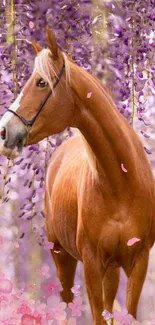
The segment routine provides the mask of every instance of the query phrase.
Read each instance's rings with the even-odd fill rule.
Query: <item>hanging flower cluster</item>
[[[153,1],[141,0],[137,1],[129,0],[123,0],[119,1],[99,1],[99,5],[96,9],[96,16],[93,21],[95,32],[99,33],[100,45],[98,52],[99,59],[97,56],[99,64],[96,72],[99,76],[101,72],[105,82],[110,86],[114,97],[119,109],[124,116],[129,117],[137,112],[140,120],[143,121],[143,115],[147,107],[153,104],[154,90],[155,64],[155,11],[153,7]]]

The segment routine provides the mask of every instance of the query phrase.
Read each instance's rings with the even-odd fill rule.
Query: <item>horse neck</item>
[[[104,86],[102,87],[99,81],[94,78],[82,69],[71,63],[71,70],[72,86],[71,84],[75,99],[75,121],[73,126],[78,128],[84,137],[88,145],[87,150],[88,156],[91,148],[92,155],[91,156],[96,158],[95,169],[105,180],[105,175],[107,175],[111,185],[118,189],[119,186],[122,191],[121,184],[123,188],[123,179],[127,176],[128,181],[133,179],[134,168],[136,156],[134,158],[135,152],[135,146],[142,146],[136,135],[130,127],[125,119],[116,108],[111,98],[109,93]],[[126,173],[120,168],[122,163],[128,172]],[[91,98],[87,98],[87,94],[91,92]],[[132,142],[134,139],[134,146],[133,146]]]

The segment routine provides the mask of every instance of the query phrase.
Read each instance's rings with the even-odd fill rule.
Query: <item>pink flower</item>
[[[121,311],[114,310],[116,311],[113,312],[114,318],[115,320],[119,321],[119,325],[130,325],[132,321],[133,317],[133,316],[127,313],[129,312],[125,309]]]
[[[33,315],[35,318],[36,324],[41,324],[42,319],[46,316],[46,305],[44,303],[40,303],[39,300],[36,304],[35,309],[33,313]]]
[[[26,299],[21,299],[23,300],[19,301],[17,312],[19,314],[29,314],[27,315],[31,314],[32,310],[32,307],[30,301]]]
[[[136,237],[132,238],[127,242],[128,247],[129,246],[131,246],[135,243],[139,241],[140,241],[140,239]]]
[[[75,285],[75,286],[71,288],[72,293],[74,293],[76,297],[77,296],[80,295],[80,285]]]
[[[113,318],[113,314],[112,314],[107,310],[105,309],[102,313],[102,315],[105,321],[106,320],[107,321],[108,320],[112,318]]]
[[[1,295],[0,298],[0,309],[7,308],[8,306],[9,300],[8,296],[4,295]]]
[[[8,294],[12,292],[13,285],[11,281],[5,278],[0,278],[0,292]]]
[[[23,293],[24,292],[18,291],[14,294],[11,294],[10,299],[10,303],[13,303],[17,301],[18,300],[19,301]]]
[[[47,283],[49,284],[45,286],[46,285],[42,286],[46,291],[47,293],[47,297],[48,296],[54,293],[55,294],[56,294],[62,291],[63,289],[61,284],[58,279],[57,281],[56,279],[55,283],[51,282]]]
[[[50,275],[49,271],[50,269],[48,265],[44,264],[41,268],[40,275],[41,273],[41,276],[47,279],[51,276]]]
[[[35,319],[32,315],[24,314],[22,317],[21,321],[21,325],[32,325],[36,324]]]
[[[83,300],[82,297],[79,296],[75,298],[72,303],[69,303],[68,306],[72,311],[72,316],[75,316],[80,317],[82,313],[83,310],[85,310],[85,306],[82,303]]]
[[[49,320],[56,319],[57,321],[61,321],[66,319],[66,312],[64,310],[66,309],[67,305],[66,303],[62,302],[60,302],[60,297],[55,295],[51,295],[47,300],[47,304],[48,318]]]

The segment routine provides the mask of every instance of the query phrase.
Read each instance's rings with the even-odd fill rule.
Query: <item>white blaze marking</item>
[[[8,122],[13,116],[14,115],[10,112],[6,112],[3,116],[1,120],[0,121],[0,130],[4,127],[5,127]],[[23,95],[23,92],[21,92],[14,102],[11,105],[9,109],[11,109],[13,111],[17,111],[17,109],[18,109],[20,105],[20,101]]]

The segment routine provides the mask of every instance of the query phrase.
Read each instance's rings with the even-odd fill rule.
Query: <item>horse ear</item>
[[[32,46],[35,52],[35,53],[39,53],[42,49],[42,47],[36,42],[32,39],[31,40]]]
[[[58,47],[55,36],[52,30],[47,26],[46,29],[47,43],[48,47],[52,54],[55,59],[58,58],[58,51],[59,53]]]

